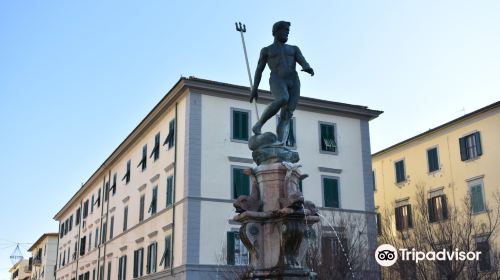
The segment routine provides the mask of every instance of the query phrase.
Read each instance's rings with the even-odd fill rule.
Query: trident
[[[246,26],[240,22],[236,23],[235,21],[236,31],[240,32],[245,58],[248,75],[250,86],[251,91],[253,87],[253,86],[251,74],[249,65],[246,47],[243,33],[247,32],[246,31]],[[257,118],[257,119],[261,119],[260,118],[256,102],[255,100],[255,104],[254,102]]]

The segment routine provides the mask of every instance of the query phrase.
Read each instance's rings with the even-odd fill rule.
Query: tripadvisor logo
[[[389,244],[383,244],[379,246],[375,252],[375,258],[378,264],[385,267],[391,266],[397,261],[398,257],[398,256],[396,248]]]
[[[455,260],[456,261],[478,261],[479,257],[482,252],[478,251],[473,252],[469,252],[459,251],[457,248],[453,251],[449,251],[445,249],[436,252],[434,251],[425,252],[412,249],[411,250],[404,248],[399,249],[399,256],[402,261],[413,261],[416,263],[426,260],[433,261]],[[375,258],[378,264],[385,267],[394,265],[398,258],[398,250],[390,244],[381,244],[375,252]]]

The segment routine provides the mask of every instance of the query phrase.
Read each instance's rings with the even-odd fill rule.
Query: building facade
[[[248,262],[248,255],[238,236],[239,225],[230,220],[235,214],[232,204],[237,196],[249,193],[249,178],[243,175],[243,169],[254,166],[247,143],[251,133],[251,125],[256,119],[249,100],[249,88],[190,77],[181,79],[106,160],[79,190],[54,217],[60,224],[56,280],[120,279],[216,279],[221,273],[228,273],[234,265],[241,265]],[[368,122],[382,113],[365,107],[301,97],[291,125],[293,132],[286,143],[289,147],[298,151],[301,156],[302,171],[310,176],[301,184],[305,198],[312,201],[324,211],[332,210],[364,216],[365,230],[363,235],[369,250],[374,251],[376,236]],[[270,93],[262,91],[258,106],[261,112],[271,100]],[[269,120],[263,131],[274,131],[275,121]]]
[[[57,251],[58,233],[45,233],[27,250],[33,254],[29,261],[31,265],[31,280],[51,280],[55,279],[55,272],[57,255]]]
[[[11,280],[26,280],[30,279],[30,275],[32,267],[28,260],[24,259],[21,259],[8,270],[11,274]]]
[[[500,141],[500,101],[487,106],[378,152],[372,155],[372,163],[375,188],[375,203],[380,219],[379,227],[388,228],[391,234],[411,232],[417,226],[416,215],[424,215],[427,223],[439,227],[441,222],[450,221],[452,209],[463,210],[468,206],[473,219],[482,229],[475,233],[472,249],[481,251],[484,257],[480,258],[478,269],[483,272],[491,269],[494,255],[493,248],[499,248],[499,240],[494,234],[489,238],[485,239],[491,232],[487,231],[489,209],[495,209],[499,203],[496,196],[500,190],[500,150],[497,145]],[[460,216],[449,223],[460,223]],[[464,232],[461,236],[466,235],[468,228],[457,229]],[[423,203],[419,204],[419,198]]]

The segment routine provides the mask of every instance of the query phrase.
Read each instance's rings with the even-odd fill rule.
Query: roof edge
[[[476,116],[486,112],[494,109],[500,106],[500,101],[498,101],[493,103],[460,117],[454,119],[448,122],[438,126],[425,132],[421,133],[402,141],[388,147],[382,150],[372,154],[372,158],[380,155],[411,142],[419,139],[436,132],[439,130],[449,127],[458,123],[462,121]]]

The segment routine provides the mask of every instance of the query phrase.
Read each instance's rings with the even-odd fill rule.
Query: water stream
[[[351,271],[352,279],[356,279],[355,278],[354,272],[352,268],[351,263],[348,257],[345,249],[339,237],[337,232],[334,227],[326,217],[324,216],[318,211],[317,215],[318,214],[320,216],[321,220],[326,222],[330,227],[333,231],[338,242],[340,246],[344,256],[346,259],[348,266],[350,273]]]

